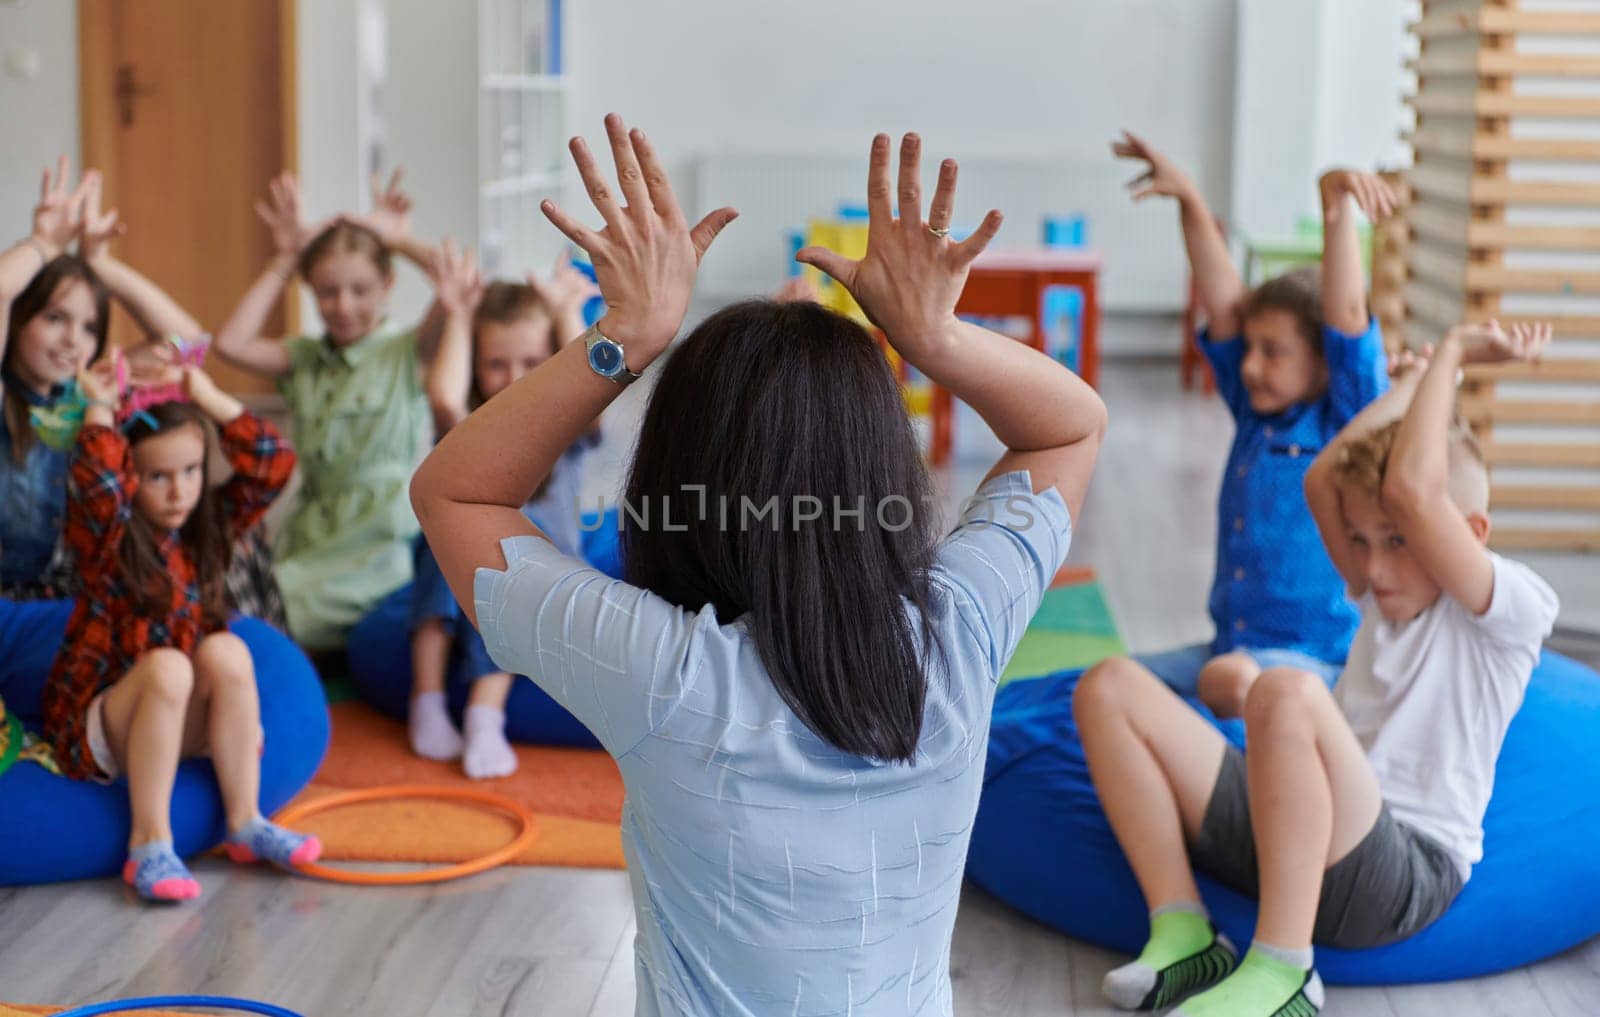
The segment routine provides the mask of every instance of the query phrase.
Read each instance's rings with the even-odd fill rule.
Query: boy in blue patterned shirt
[[[1291,666],[1320,675],[1329,686],[1336,680],[1359,617],[1322,545],[1301,491],[1306,470],[1322,448],[1363,408],[1388,388],[1380,328],[1368,315],[1364,273],[1351,198],[1373,220],[1391,213],[1396,199],[1386,184],[1371,174],[1336,168],[1320,179],[1325,239],[1320,269],[1277,277],[1248,292],[1234,265],[1217,223],[1193,182],[1147,142],[1127,133],[1113,148],[1117,156],[1145,161],[1148,170],[1133,183],[1135,201],[1157,194],[1177,199],[1189,262],[1208,321],[1198,338],[1237,428],[1220,489],[1216,570],[1208,607],[1216,629],[1213,641],[1139,659],[1139,663],[1177,691],[1198,696],[1220,716],[1238,716],[1251,683],[1265,667]]]

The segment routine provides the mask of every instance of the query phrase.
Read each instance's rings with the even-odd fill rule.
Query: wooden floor
[[[622,1017],[633,1012],[632,907],[624,873],[512,867],[446,887],[385,890],[331,886],[206,860],[196,869],[206,895],[193,906],[159,910],[138,906],[111,880],[0,891],[0,1000],[71,1005],[127,996],[163,993],[215,993],[264,999],[315,1017],[455,1017],[497,1015]],[[1071,559],[1097,567],[1124,632],[1135,649],[1153,649],[1209,635],[1203,608],[1211,561],[1214,491],[1230,425],[1216,402],[1178,393],[1175,366],[1110,363],[1103,386],[1114,418],[1097,479],[1076,535]],[[957,1014],[1083,1016],[1113,1013],[1100,999],[1099,981],[1119,957],[1067,939],[1018,915],[971,886],[963,898],[952,955]],[[1326,1014],[1354,1016],[1575,1017],[1600,1013],[1599,940],[1552,960],[1492,978],[1434,986],[1331,990]],[[952,496],[967,494],[993,459],[993,442],[970,416],[958,424],[961,460],[940,482]]]

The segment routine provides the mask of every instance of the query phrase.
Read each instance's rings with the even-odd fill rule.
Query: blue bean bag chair
[[[386,714],[402,720],[408,716],[412,675],[409,622],[412,588],[409,583],[388,595],[351,630],[346,643],[351,682],[359,697]],[[506,705],[506,736],[513,742],[598,749],[597,738],[565,709],[530,680],[514,681]],[[592,566],[617,579],[621,574],[618,514],[614,507],[600,514],[585,513],[580,534],[582,555]],[[448,707],[459,724],[470,689],[470,681],[452,680],[447,683]]]
[[[121,872],[131,822],[125,778],[107,785],[57,776],[31,761],[17,761],[0,776],[0,885],[19,885],[108,876]],[[254,660],[266,739],[261,765],[260,807],[268,815],[282,807],[308,783],[324,757],[329,738],[329,717],[320,681],[302,651],[286,636],[260,620],[239,617],[229,627],[249,646]],[[40,727],[40,696],[72,607],[70,600],[20,603],[0,600],[0,700],[31,730]],[[177,853],[188,858],[217,846],[225,834],[222,804],[210,761],[190,758],[180,765],[172,800],[172,823]]]
[[[1485,855],[1457,900],[1440,920],[1407,940],[1370,950],[1317,949],[1317,969],[1329,983],[1367,985],[1450,980],[1491,974],[1546,958],[1600,934],[1600,712],[1600,674],[1548,650],[1532,676],[1524,704],[1509,729],[1497,767],[1495,792],[1485,819]],[[977,884],[1029,915],[1075,937],[1133,955],[1148,938],[1148,912],[1094,792],[1071,712],[1071,695],[1080,671],[1012,683],[1000,691],[995,703],[984,787],[971,841],[967,872]],[[1240,945],[1251,941],[1256,903],[1201,876],[1198,885],[1217,925]]]

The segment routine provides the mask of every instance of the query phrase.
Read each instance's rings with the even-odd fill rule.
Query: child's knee
[[[1132,685],[1138,681],[1142,668],[1129,657],[1110,657],[1088,669],[1081,676],[1073,692],[1072,702],[1075,718],[1121,708],[1125,701],[1125,696]]]
[[[1329,697],[1328,690],[1320,677],[1309,672],[1289,667],[1274,667],[1262,671],[1252,684],[1246,696],[1244,713],[1248,731],[1270,727],[1280,729],[1288,727],[1310,730],[1314,723],[1316,712]]]
[[[230,632],[222,631],[207,636],[200,640],[194,654],[196,666],[213,672],[253,674],[253,664],[248,646],[237,636]]]
[[[141,691],[155,696],[174,705],[183,705],[187,703],[193,691],[195,676],[192,662],[180,651],[170,648],[159,648],[148,651],[140,657],[136,669],[140,679]]]

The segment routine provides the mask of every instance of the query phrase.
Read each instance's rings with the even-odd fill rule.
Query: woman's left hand
[[[569,146],[588,195],[606,224],[598,232],[589,229],[547,199],[540,209],[561,232],[589,255],[596,269],[599,289],[609,308],[598,325],[603,334],[624,344],[635,372],[664,350],[676,335],[686,315],[700,260],[716,236],[738,213],[729,207],[713,211],[692,228],[688,226],[657,154],[640,130],[628,131],[618,114],[609,114],[605,120],[623,205],[608,185],[583,139],[574,137]]]

